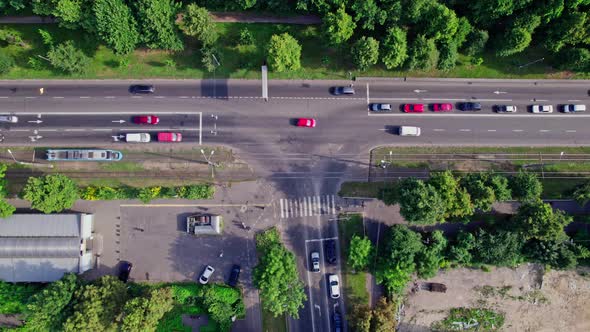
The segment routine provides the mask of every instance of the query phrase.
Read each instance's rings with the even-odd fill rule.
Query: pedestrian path
[[[275,203],[280,210],[280,219],[302,217],[306,217],[324,215],[336,215],[335,196],[333,195],[318,195],[316,196],[307,196],[299,198],[284,199],[280,199]]]

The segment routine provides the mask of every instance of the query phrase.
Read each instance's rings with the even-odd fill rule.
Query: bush
[[[9,55],[5,53],[0,51],[0,74],[5,74],[9,72],[14,66],[14,59]]]
[[[139,199],[144,203],[148,203],[153,199],[158,198],[160,194],[161,188],[162,187],[149,187],[141,188],[138,193],[138,199]]]
[[[40,290],[41,287],[37,284],[16,284],[0,281],[0,314],[15,314],[24,312],[26,308],[26,304],[31,297]]]
[[[67,73],[72,74],[76,73],[80,74],[86,71],[91,60],[80,50],[75,47],[72,41],[67,41],[55,47],[54,47],[48,52],[47,56],[49,59],[52,66]]]
[[[253,35],[249,29],[247,28],[242,28],[240,31],[239,44],[244,45],[250,45],[254,44],[254,39]]]
[[[191,199],[209,199],[213,197],[214,191],[214,187],[207,185],[189,185],[187,186],[179,187],[177,190],[178,195],[180,198]],[[179,189],[182,188],[182,191]]]
[[[137,188],[126,186],[116,188],[105,186],[88,186],[80,190],[80,197],[85,200],[95,201],[96,200],[140,199],[145,203],[157,198],[173,198],[196,199],[209,199],[213,197],[214,191],[214,187],[209,185],[189,185],[178,187],[155,187]]]

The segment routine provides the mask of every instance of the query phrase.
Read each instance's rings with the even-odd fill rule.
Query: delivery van
[[[126,142],[135,143],[146,143],[151,141],[151,138],[149,133],[129,133],[125,135],[125,138]]]
[[[419,127],[409,126],[401,126],[399,129],[399,135],[402,136],[420,136],[421,132],[421,130]]]

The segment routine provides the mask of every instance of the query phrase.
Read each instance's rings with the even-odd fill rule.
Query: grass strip
[[[365,304],[369,305],[369,294],[366,288],[366,273],[363,271],[354,271],[348,265],[347,261],[349,244],[353,235],[364,236],[364,226],[361,214],[346,214],[340,216],[338,224],[339,237],[342,262],[342,277],[343,293],[345,297],[345,304],[348,312],[353,311],[353,304]]]

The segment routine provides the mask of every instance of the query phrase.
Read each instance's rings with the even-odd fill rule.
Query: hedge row
[[[80,199],[93,201],[98,200],[140,199],[142,202],[147,203],[154,199],[176,198],[189,199],[209,199],[213,197],[214,193],[214,187],[209,185],[188,185],[177,187],[163,187],[157,186],[153,187],[137,188],[127,186],[121,187],[95,186],[89,186],[81,189],[80,194]]]

